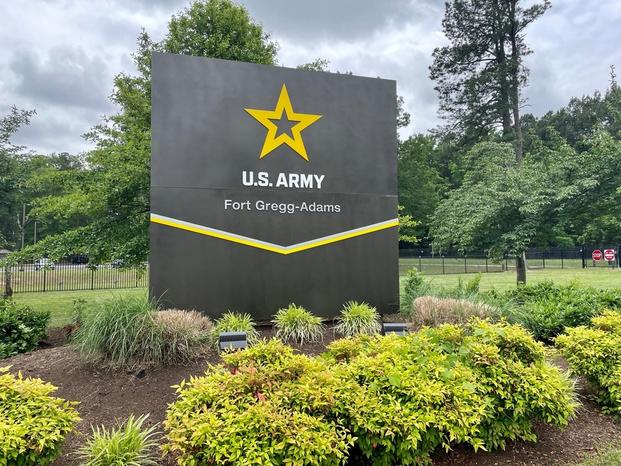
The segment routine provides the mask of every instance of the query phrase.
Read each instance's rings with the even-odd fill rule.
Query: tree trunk
[[[516,16],[516,6],[517,0],[514,0],[511,4],[510,12],[511,22],[510,36],[511,50],[511,64],[510,68],[511,78],[511,101],[513,117],[515,139],[514,143],[516,162],[518,166],[521,166],[523,161],[523,137],[520,118],[520,73],[521,55]]]
[[[4,270],[4,274],[5,284],[3,296],[5,298],[10,298],[13,294],[12,286],[11,267],[7,264],[5,264]]]
[[[522,253],[516,256],[516,266],[517,284],[526,284],[527,272],[526,255],[524,251]]]

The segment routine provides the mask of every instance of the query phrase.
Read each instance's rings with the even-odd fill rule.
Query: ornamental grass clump
[[[412,304],[412,310],[409,314],[410,321],[417,327],[427,326],[434,327],[446,323],[462,325],[466,324],[472,317],[485,318],[497,321],[500,317],[500,311],[490,305],[480,302],[473,302],[465,299],[439,298],[431,296],[423,296],[415,299]]]
[[[557,337],[555,343],[567,361],[572,371],[577,374],[585,377],[592,386],[597,390],[598,402],[603,406],[603,410],[621,418],[621,312],[607,311],[591,320],[592,327],[581,326],[567,329],[566,333]]]
[[[244,332],[246,333],[248,345],[255,344],[259,339],[259,334],[255,327],[255,322],[249,314],[226,311],[220,318],[216,319],[212,332],[213,342],[217,345],[220,333],[225,332]]]
[[[156,303],[145,297],[116,297],[105,302],[93,313],[87,316],[76,334],[75,341],[81,358],[87,363],[112,369],[123,368],[133,368],[160,364],[164,362],[164,337],[161,327],[156,325],[154,315],[157,310]]]
[[[117,297],[103,303],[95,312],[87,316],[78,330],[74,340],[80,355],[85,362],[104,368],[117,369],[133,369],[165,364],[184,363],[201,355],[209,346],[211,323],[209,319],[193,311],[189,312],[176,310],[160,311],[156,303],[145,297]]]
[[[39,379],[25,378],[20,373],[15,376],[8,372],[8,368],[0,368],[0,465],[39,466],[48,465],[59,456],[61,446],[66,435],[71,432],[80,419],[75,408],[77,403],[69,402],[51,395],[57,388]]]
[[[314,315],[303,307],[291,304],[286,308],[280,309],[276,314],[273,321],[276,331],[276,337],[285,343],[292,342],[303,344],[308,342],[313,343],[323,340],[324,326],[320,317]]]
[[[169,408],[165,423],[168,441],[163,449],[176,455],[181,466],[200,464],[285,464],[334,465],[344,463],[390,465],[428,464],[433,450],[462,444],[478,449],[504,448],[506,440],[536,440],[532,424],[541,421],[563,427],[573,415],[576,405],[572,383],[566,375],[544,361],[544,348],[523,329],[503,322],[496,324],[476,319],[464,326],[447,325],[424,329],[406,336],[361,335],[334,341],[320,357],[296,354],[278,340],[264,341],[245,351],[224,355],[222,364],[210,367],[205,375],[181,383],[177,388],[178,398]]]
[[[345,304],[339,316],[336,320],[335,332],[344,336],[367,335],[375,334],[381,332],[381,319],[376,309],[366,303],[359,303],[355,301],[350,301]]]
[[[154,315],[154,322],[161,328],[163,339],[162,353],[166,363],[188,362],[191,361],[204,354],[208,350],[213,324],[210,319],[199,312],[170,309],[156,312]]]
[[[131,415],[124,423],[119,423],[109,430],[103,426],[99,426],[92,429],[92,435],[80,449],[78,453],[84,466],[149,466],[158,464],[157,448],[158,444],[156,425],[147,428],[143,427],[148,416],[135,417]]]

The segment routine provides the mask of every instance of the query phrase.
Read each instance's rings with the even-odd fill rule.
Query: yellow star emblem
[[[285,84],[283,84],[278,101],[274,110],[244,109],[247,112],[260,123],[268,129],[263,147],[261,151],[260,158],[264,157],[282,144],[286,144],[305,160],[309,160],[301,135],[301,131],[320,119],[322,115],[295,113],[293,110],[290,98]],[[273,120],[281,120],[284,111],[287,120],[298,123],[291,127],[291,137],[288,133],[283,133],[277,136],[278,127]]]

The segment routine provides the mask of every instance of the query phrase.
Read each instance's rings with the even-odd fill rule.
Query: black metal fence
[[[0,295],[4,294],[6,283],[10,282],[13,293],[60,291],[68,291],[108,289],[146,287],[148,283],[148,270],[147,266],[124,267],[119,263],[104,264],[96,266],[66,262],[55,263],[45,259],[31,263],[20,264],[0,269]],[[11,274],[8,281],[6,274]]]
[[[8,269],[0,269],[0,295],[4,294],[7,274],[10,274],[10,281],[13,293],[131,288],[146,287],[148,283],[148,266],[122,267],[123,263],[116,262],[95,266],[70,262],[54,263],[45,259],[31,263],[15,265]],[[455,251],[446,251],[440,252],[424,248],[400,249],[399,270],[401,275],[405,275],[410,268],[414,267],[428,275],[467,273],[488,273],[515,270],[515,258],[491,259],[485,251],[462,253]],[[619,245],[603,245],[601,246],[584,246],[569,248],[532,248],[527,251],[527,268],[535,269],[619,268]],[[605,254],[606,250],[614,250],[614,260],[606,260]],[[601,260],[593,260],[593,253],[596,249],[601,252]]]
[[[485,273],[515,270],[515,258],[511,257],[491,259],[486,251],[475,251],[464,254],[454,250],[438,252],[431,249],[420,248],[400,249],[400,273],[404,274],[409,268],[414,267],[428,275],[441,274],[470,273]],[[620,245],[604,245],[602,246],[582,246],[566,248],[530,248],[526,253],[526,260],[528,269],[575,269],[596,267],[601,268],[620,268],[619,255]],[[606,250],[614,250],[614,260],[606,260]],[[593,259],[593,252],[597,250],[601,251],[601,257],[598,261]]]

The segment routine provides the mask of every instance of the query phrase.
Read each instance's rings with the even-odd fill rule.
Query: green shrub
[[[296,355],[279,341],[260,342],[246,351],[224,355],[225,364],[210,368],[206,376],[183,382],[177,387],[179,397],[169,408],[165,423],[168,441],[163,450],[176,454],[179,465],[217,464],[222,465],[244,464],[249,465],[278,464],[338,465],[343,463],[352,440],[348,432],[336,422],[336,416],[331,411],[334,401],[334,394],[346,389],[328,370],[322,362],[304,355]]]
[[[301,344],[308,342],[317,342],[323,340],[324,326],[320,317],[314,315],[302,307],[291,304],[286,308],[280,309],[276,314],[273,321],[276,331],[276,337],[284,342],[295,342]]]
[[[19,353],[30,351],[36,348],[40,340],[44,338],[46,334],[46,330],[50,319],[50,312],[33,311],[30,307],[18,305],[12,300],[0,298],[0,360]]]
[[[91,437],[86,442],[79,451],[79,456],[85,466],[140,466],[157,465],[157,439],[156,424],[145,430],[144,424],[148,416],[143,416],[136,418],[132,415],[123,423],[118,424],[109,430],[102,426],[93,428]]]
[[[560,350],[574,373],[584,376],[598,391],[598,400],[603,406],[605,411],[621,417],[621,316],[618,312],[607,311],[600,316],[592,319],[593,328],[582,326],[567,329],[565,334],[556,337],[556,345]]]
[[[9,373],[7,368],[0,368],[0,465],[39,466],[47,465],[59,456],[64,437],[71,431],[79,420],[74,403],[65,401],[51,395],[57,388],[38,379],[23,378],[21,374],[15,376]]]
[[[463,299],[443,298],[439,298],[431,296],[424,296],[415,299],[412,306],[413,310],[410,314],[410,320],[416,327],[427,326],[435,327],[439,325],[449,323],[462,325],[468,322],[472,317],[487,318],[494,320],[498,320],[500,316],[500,311],[491,306],[481,302],[474,302]]]
[[[362,334],[371,335],[381,332],[381,319],[375,308],[365,303],[359,303],[355,301],[350,301],[345,304],[339,316],[336,320],[335,331],[340,334],[346,336],[353,336]]]
[[[515,304],[508,314],[510,319],[524,326],[532,332],[537,339],[546,342],[552,342],[554,337],[562,333],[566,327],[571,327],[589,324],[591,318],[599,314],[606,309],[614,309],[621,310],[621,290],[601,290],[593,288],[582,288],[574,284],[566,286],[556,285],[552,282],[544,282],[534,285],[523,285],[505,293],[504,299]]]
[[[300,355],[276,340],[261,342],[246,351],[224,355],[224,363],[210,368],[205,376],[181,383],[177,388],[179,397],[169,408],[165,422],[168,440],[164,450],[177,454],[181,465],[212,464],[284,464],[285,457],[291,464],[341,464],[357,455],[376,465],[429,464],[431,452],[440,447],[447,448],[460,443],[484,449],[503,448],[507,439],[535,440],[532,424],[538,420],[564,427],[574,413],[575,405],[572,383],[564,374],[544,361],[544,349],[524,329],[504,323],[492,324],[486,321],[475,320],[463,327],[446,325],[413,333],[405,337],[366,335],[334,341],[319,358]]]
[[[407,273],[404,283],[404,290],[401,296],[401,301],[400,306],[401,312],[408,313],[410,310],[413,302],[417,297],[429,294],[431,287],[424,279],[422,273],[415,268],[411,268]]]
[[[247,341],[249,345],[255,344],[259,338],[259,334],[255,327],[255,322],[249,314],[232,312],[228,311],[223,314],[220,318],[215,321],[212,333],[215,345],[221,332],[246,332],[247,337]]]
[[[463,289],[465,294],[470,295],[474,295],[479,293],[480,289],[480,284],[482,277],[482,273],[477,273],[474,277],[467,281]]]
[[[484,321],[475,321],[465,328],[446,325],[433,329],[425,329],[405,337],[392,336],[367,338],[354,350],[348,344],[351,357],[342,359],[343,347],[338,342],[331,345],[325,357],[334,362],[342,360],[333,370],[348,382],[354,381],[363,392],[350,388],[351,396],[344,409],[349,411],[346,422],[363,454],[375,464],[420,464],[428,462],[430,453],[438,447],[449,448],[452,444],[463,443],[476,448],[503,448],[507,439],[536,440],[532,428],[534,420],[538,419],[561,426],[565,426],[575,410],[572,382],[555,368],[543,361],[544,351],[522,328],[501,323],[494,325]],[[340,346],[334,355],[333,345]]]

